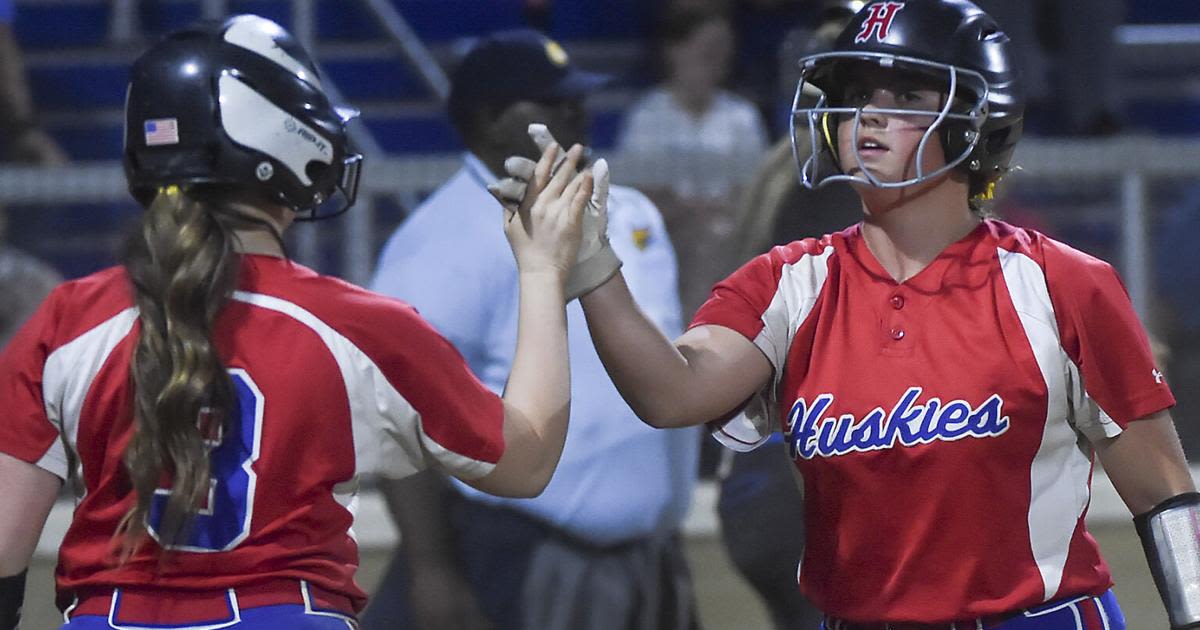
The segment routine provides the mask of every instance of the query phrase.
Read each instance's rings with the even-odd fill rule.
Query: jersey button
[[[893,295],[890,300],[890,304],[894,309],[898,310],[902,309],[905,304],[905,300],[903,296],[899,295]]]
[[[891,339],[898,341],[904,338],[905,334],[904,330],[899,328],[893,328],[890,332]]]

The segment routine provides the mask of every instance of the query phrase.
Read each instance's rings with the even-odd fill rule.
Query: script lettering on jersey
[[[850,413],[835,417],[826,417],[825,413],[834,401],[834,395],[827,393],[819,395],[810,402],[797,398],[786,421],[785,434],[791,458],[835,457],[852,453],[889,449],[898,445],[909,447],[939,441],[953,441],[968,437],[983,438],[1000,436],[1010,428],[1010,419],[1003,414],[1003,399],[996,393],[974,408],[965,400],[954,400],[944,403],[935,396],[918,405],[923,388],[911,386],[890,411],[877,407],[860,420]]]
[[[893,21],[898,12],[904,8],[905,2],[880,2],[867,7],[868,15],[862,24],[861,29],[854,39],[855,43],[863,43],[869,40],[872,36],[880,42],[887,38]]]

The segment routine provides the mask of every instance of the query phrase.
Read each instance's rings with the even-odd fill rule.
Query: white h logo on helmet
[[[869,14],[862,24],[861,30],[855,37],[855,43],[864,43],[873,37],[881,43],[888,35],[893,21],[898,12],[904,8],[905,2],[880,2],[867,7]]]

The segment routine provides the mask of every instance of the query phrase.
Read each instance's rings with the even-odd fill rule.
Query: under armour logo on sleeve
[[[864,43],[874,36],[877,41],[881,42],[888,36],[893,20],[900,10],[905,6],[905,2],[880,2],[867,7],[869,14],[862,24],[861,30],[855,37],[855,43]]]

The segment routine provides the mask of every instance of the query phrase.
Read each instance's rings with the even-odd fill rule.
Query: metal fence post
[[[1121,179],[1121,212],[1120,221],[1121,231],[1120,242],[1122,258],[1122,272],[1134,306],[1144,324],[1148,325],[1148,311],[1150,296],[1152,294],[1148,239],[1146,199],[1146,175],[1139,170],[1129,170]]]

